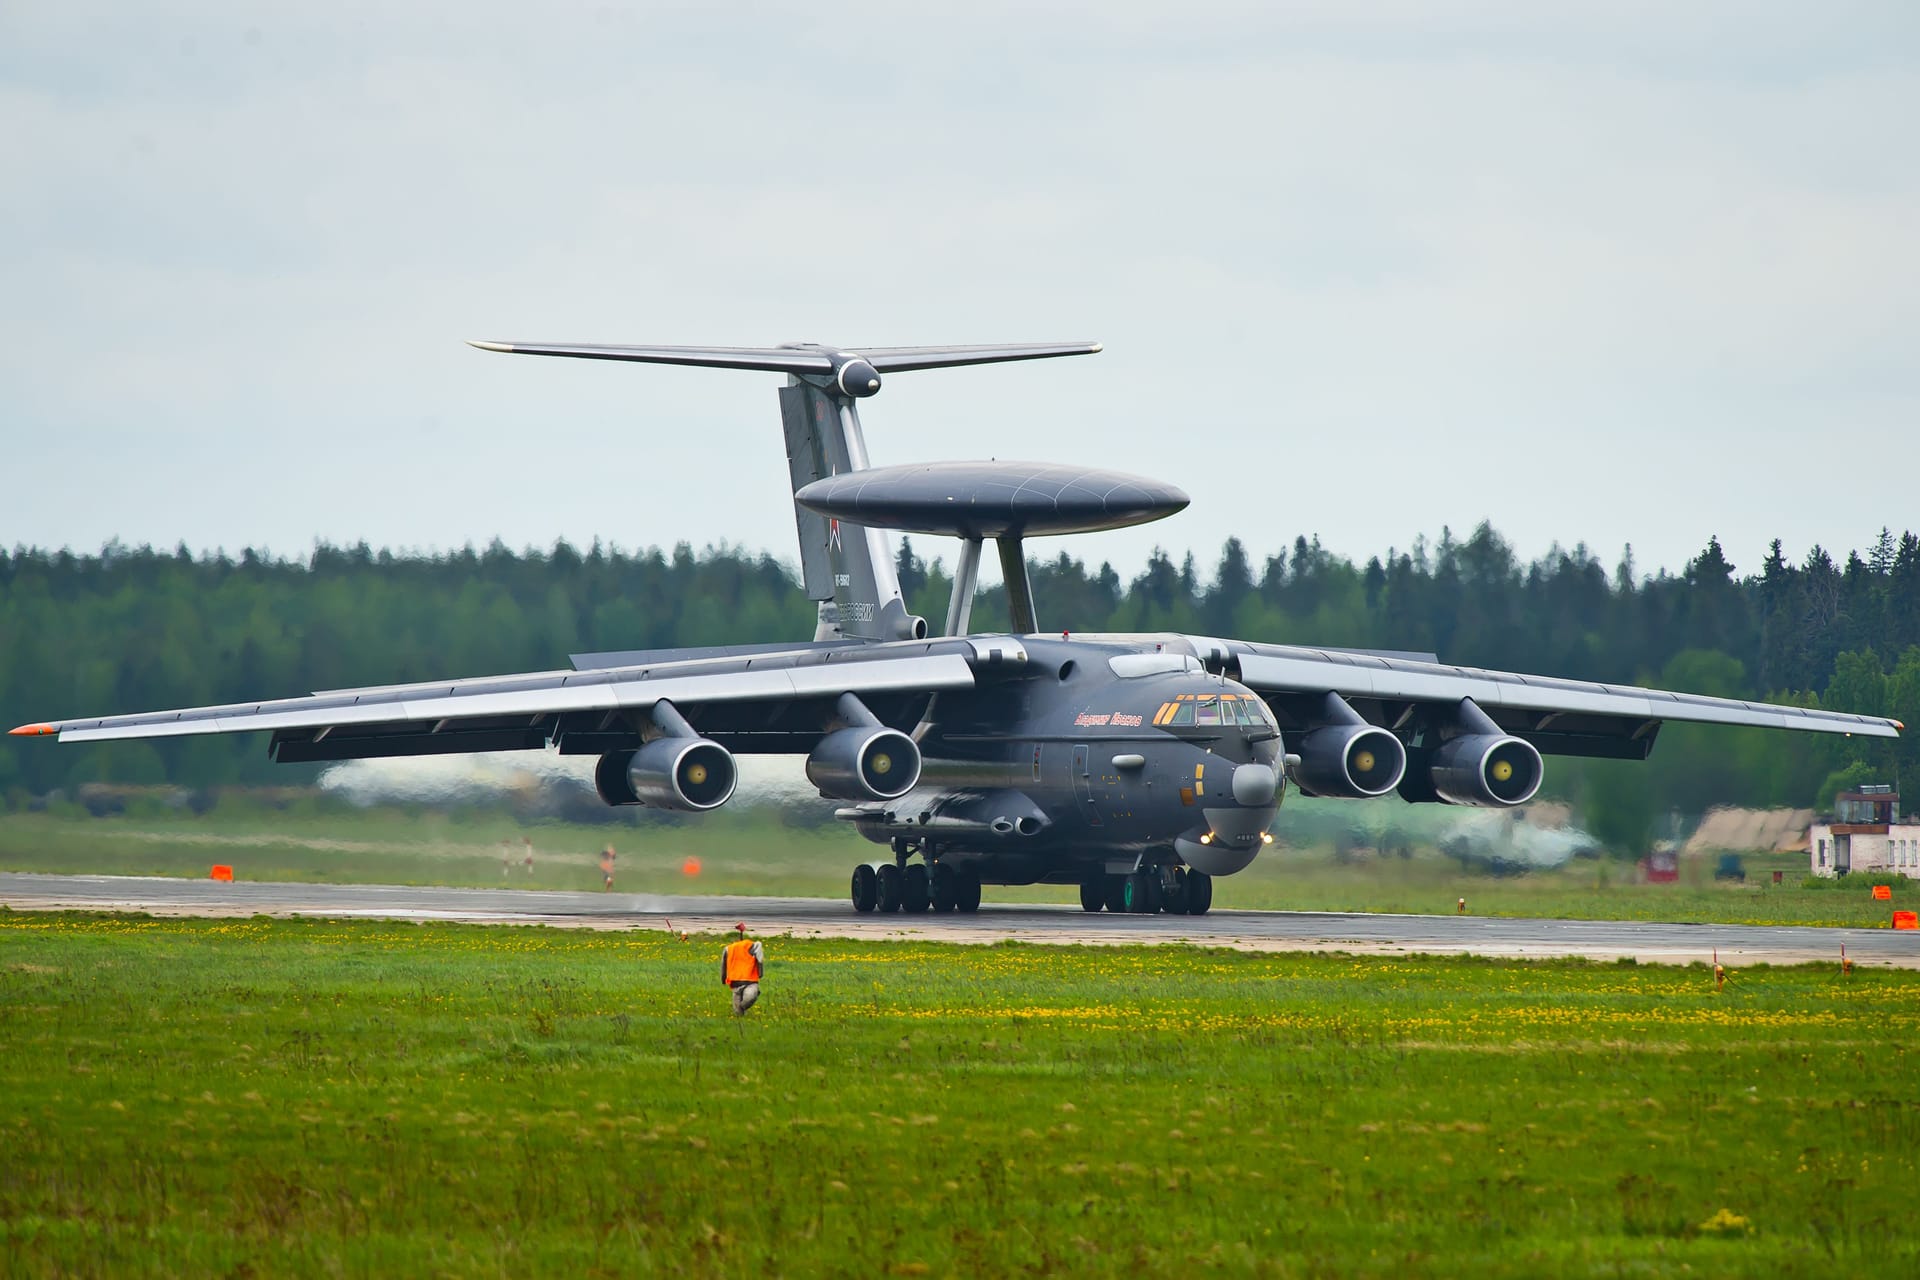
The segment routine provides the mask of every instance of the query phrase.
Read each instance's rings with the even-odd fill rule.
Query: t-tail
[[[1101,344],[1091,342],[931,347],[845,349],[811,344],[756,348],[629,346],[476,341],[471,344],[486,350],[525,354],[699,366],[784,373],[788,379],[779,394],[792,491],[829,476],[865,469],[870,465],[856,402],[879,393],[884,375],[897,372],[1097,353]],[[830,519],[795,503],[804,592],[819,605],[816,639],[903,640],[926,635],[927,621],[909,613],[898,581],[892,537],[885,531]]]

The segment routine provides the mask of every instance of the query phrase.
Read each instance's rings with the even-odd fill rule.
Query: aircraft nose
[[[1270,805],[1274,802],[1278,786],[1278,775],[1271,765],[1256,762],[1239,765],[1235,770],[1232,779],[1232,790],[1235,800],[1242,806],[1257,807]]]

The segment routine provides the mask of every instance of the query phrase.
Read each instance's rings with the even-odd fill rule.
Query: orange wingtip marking
[[[56,733],[54,725],[43,723],[20,726],[9,731],[10,736],[44,736]]]

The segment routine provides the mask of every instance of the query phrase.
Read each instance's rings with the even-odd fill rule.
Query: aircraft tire
[[[903,889],[901,868],[893,864],[882,864],[876,870],[876,908],[882,914],[901,910]]]
[[[1186,876],[1186,913],[1193,916],[1205,915],[1210,908],[1212,900],[1212,876],[1188,868]]]
[[[1123,884],[1124,908],[1129,913],[1143,914],[1152,912],[1157,909],[1152,872],[1140,871],[1125,877]]]
[[[981,882],[976,875],[966,872],[956,873],[955,902],[955,909],[963,914],[977,912],[981,901]]]
[[[1189,887],[1186,869],[1177,867],[1172,869],[1171,889],[1163,883],[1161,887],[1162,909],[1170,914],[1188,914],[1189,896]]]
[[[1125,889],[1127,877],[1109,874],[1103,877],[1103,882],[1106,910],[1116,914],[1128,911]]]
[[[873,912],[878,904],[878,884],[874,867],[868,864],[859,864],[853,871],[850,889],[851,902],[856,911],[864,914]]]
[[[1107,890],[1104,876],[1094,876],[1082,881],[1080,888],[1080,902],[1084,911],[1092,913],[1101,911],[1106,904]]]
[[[928,869],[924,863],[912,863],[902,870],[901,909],[909,913],[919,913],[927,911],[931,904],[930,881]]]
[[[957,899],[958,877],[952,867],[936,863],[929,870],[929,892],[932,910],[937,913],[950,913],[957,909]]]

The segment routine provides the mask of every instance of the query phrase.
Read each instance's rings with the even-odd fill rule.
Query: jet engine
[[[719,807],[733,795],[737,781],[737,768],[733,755],[717,743],[705,738],[672,736],[658,739],[636,750],[611,752],[601,756],[595,770],[596,791],[609,806],[635,804],[683,812],[707,811]]]
[[[825,797],[857,801],[886,801],[906,795],[919,781],[922,763],[918,746],[907,734],[878,725],[856,725],[825,734],[804,763],[807,776]]]
[[[1391,792],[1400,782],[1406,767],[1406,751],[1397,737],[1389,731],[1363,723],[1330,725],[1309,731],[1293,744],[1299,762],[1288,767],[1291,778],[1307,794],[1332,798],[1371,798]]]
[[[1429,768],[1433,790],[1441,801],[1457,805],[1491,808],[1506,808],[1523,804],[1534,796],[1543,781],[1543,762],[1537,749],[1522,739],[1506,735],[1476,734],[1453,738],[1434,751]]]

